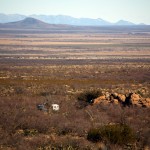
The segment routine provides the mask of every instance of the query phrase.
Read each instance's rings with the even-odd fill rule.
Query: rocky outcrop
[[[150,98],[145,98],[147,99],[143,99],[142,102],[143,107],[149,107],[150,109]]]
[[[126,95],[125,104],[126,105],[130,106],[131,105],[135,105],[140,106],[141,104],[141,100],[142,100],[140,96],[138,94],[134,93],[130,93],[127,97]]]
[[[106,96],[101,96],[99,97],[95,99],[94,99],[93,103],[95,104],[104,103],[105,100],[106,102]]]
[[[118,94],[118,100],[123,103],[125,102],[126,98],[126,96],[122,94]]]
[[[102,96],[99,97],[93,100],[93,104],[99,104],[103,103],[104,104],[112,103],[117,105],[119,104],[125,106],[133,106],[146,107],[150,108],[150,98],[143,98],[138,94],[134,93],[130,93],[126,95],[122,94],[114,93],[109,94],[108,92]]]

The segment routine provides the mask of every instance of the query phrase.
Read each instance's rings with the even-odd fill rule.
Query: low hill
[[[20,28],[18,29],[22,28],[20,29],[25,28],[32,28],[30,29],[39,28],[43,29],[46,28],[59,27],[63,27],[66,25],[61,25],[49,24],[34,18],[29,17],[27,18],[26,18],[20,21],[13,22],[0,24],[0,27],[3,28],[15,28],[17,29]]]

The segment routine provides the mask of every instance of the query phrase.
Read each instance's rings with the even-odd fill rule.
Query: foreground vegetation
[[[133,150],[148,150],[150,147],[150,108],[143,105],[120,105],[120,103],[115,103],[118,93],[124,95],[125,98],[129,98],[131,93],[135,93],[142,99],[150,98],[150,83],[149,44],[149,35],[145,33],[141,34],[116,34],[107,34],[66,34],[62,35],[58,34],[45,34],[35,35],[30,34],[18,35],[15,31],[15,35],[8,34],[0,35],[0,127],[0,149],[5,150],[49,150],[55,149],[62,150],[99,150],[122,150],[126,149]],[[38,110],[36,105],[45,103],[49,105],[49,110]],[[61,110],[57,111],[53,111],[51,107],[54,103],[59,104]],[[104,100],[100,103],[94,103],[94,100],[101,96],[105,96]],[[108,98],[105,94],[109,94]]]
[[[131,64],[118,66],[114,65],[75,65],[69,65],[35,66],[9,66],[1,65],[1,87],[0,124],[0,135],[1,149],[58,149],[95,149],[107,147],[109,149],[124,149],[128,147],[128,149],[141,149],[148,146],[150,142],[149,135],[150,129],[149,131],[150,116],[149,118],[150,108],[129,107],[125,107],[111,103],[107,104],[88,105],[88,100],[101,96],[105,92],[113,93],[117,92],[125,94],[126,93],[133,92],[137,93],[146,98],[150,96],[148,82],[145,82],[141,76],[146,76],[149,71],[149,66],[146,64],[141,64],[143,70],[143,74],[136,77],[136,81],[133,80],[136,74],[135,72],[139,72],[138,67]],[[60,110],[57,112],[53,111],[45,112],[37,109],[37,104],[42,104],[47,101],[51,104],[56,103],[60,105]],[[85,106],[79,102],[81,100],[86,101]],[[123,76],[124,72],[128,72],[128,76]],[[129,74],[133,75],[133,69],[134,71],[134,77]],[[82,70],[86,70],[83,73]]]

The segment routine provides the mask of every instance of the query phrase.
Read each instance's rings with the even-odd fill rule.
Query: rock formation
[[[146,107],[150,108],[150,98],[143,98],[138,94],[134,93],[130,93],[126,95],[122,94],[114,93],[109,94],[108,92],[102,96],[99,97],[93,100],[93,105],[96,104],[101,104],[101,103],[105,104],[112,103],[117,105],[119,104],[125,106],[133,106]]]

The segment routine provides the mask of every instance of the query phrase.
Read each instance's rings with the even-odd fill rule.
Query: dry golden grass
[[[122,58],[124,57],[131,58],[132,60],[131,56],[137,56],[136,59],[139,58],[147,58],[147,60],[150,56],[150,50],[149,52],[150,43],[150,38],[149,36],[145,37],[143,35],[139,35],[117,34],[119,35],[111,34],[42,34],[38,35],[36,34],[32,35],[28,34],[20,38],[10,35],[6,38],[2,37],[0,39],[0,54],[4,56],[5,54],[9,57],[15,56],[16,55],[19,59],[19,55],[22,56],[26,56],[20,59],[30,58],[28,57],[32,56],[30,59],[36,58],[41,59],[50,59],[54,58],[69,59],[107,59],[109,58],[103,56],[118,56]],[[37,57],[40,56],[40,58]]]

